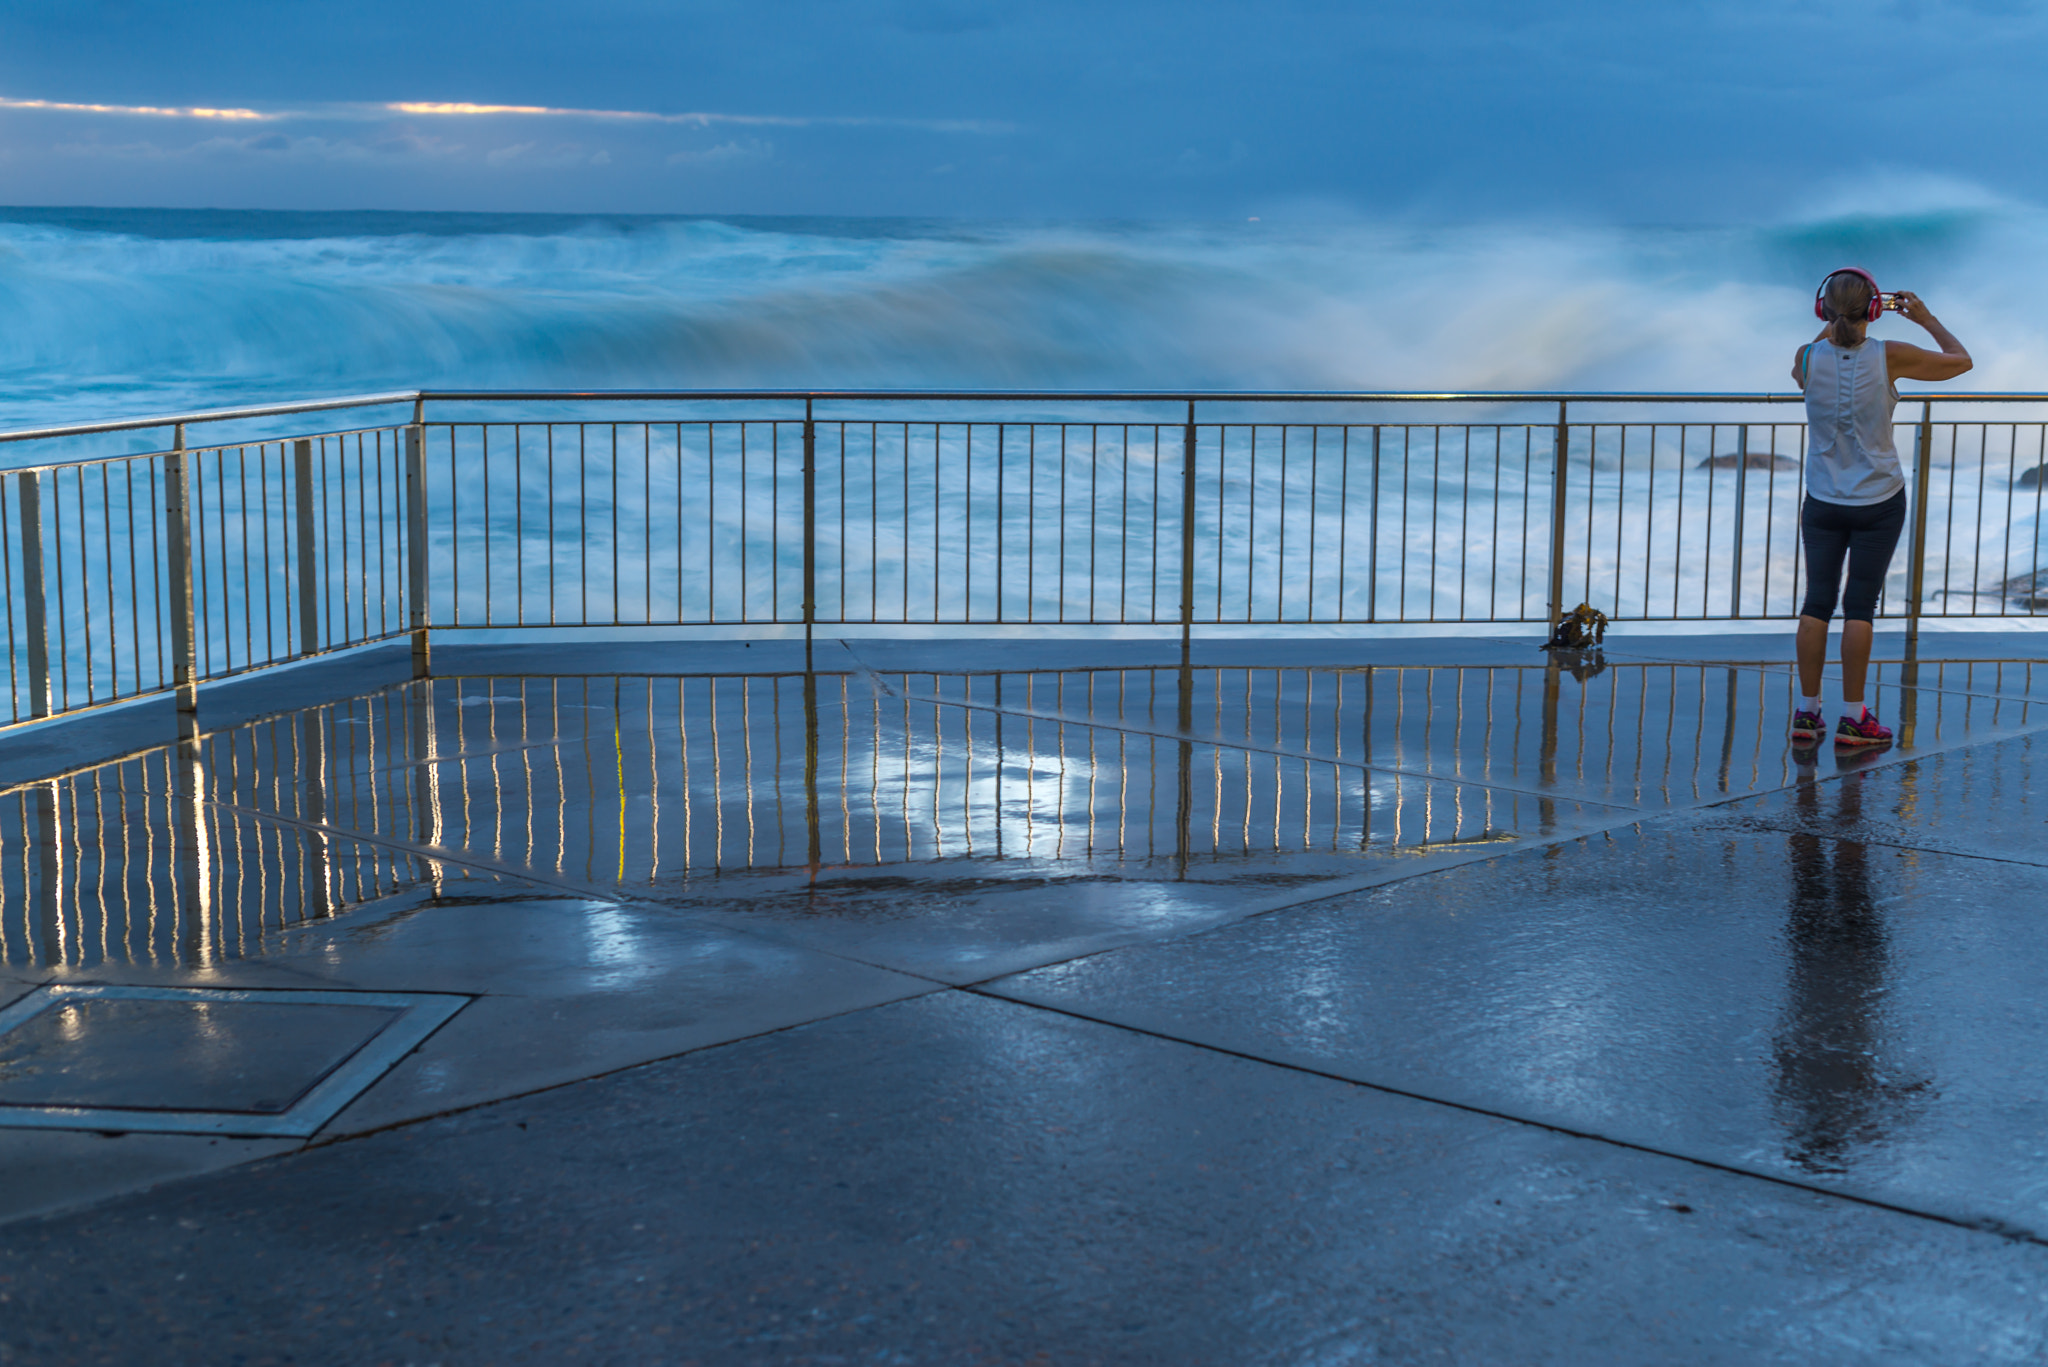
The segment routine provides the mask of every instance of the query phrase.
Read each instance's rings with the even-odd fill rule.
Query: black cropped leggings
[[[1883,584],[1906,519],[1907,501],[1903,488],[1890,499],[1871,505],[1839,505],[1806,496],[1802,509],[1801,528],[1808,583],[1800,615],[1829,621],[1839,599],[1845,621],[1872,621]],[[1841,582],[1845,557],[1848,565],[1847,584]]]

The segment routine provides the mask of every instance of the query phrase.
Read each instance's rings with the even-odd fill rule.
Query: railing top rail
[[[1624,404],[1635,403],[1730,403],[1785,404],[1802,402],[1801,393],[1721,392],[1403,391],[1040,390],[708,389],[700,390],[422,390],[418,396],[423,402],[652,401],[914,401],[949,402],[1024,401],[1278,403],[1399,403],[1403,402]],[[1972,393],[1930,391],[1901,394],[1899,402],[2048,402],[2048,392]]]
[[[229,440],[216,443],[188,443],[184,450],[189,455],[220,452],[238,448],[276,446],[303,441],[315,442],[397,430],[409,426],[408,422],[376,424],[370,427],[333,429]],[[124,463],[156,460],[176,453],[176,448],[159,448],[96,456],[13,465],[0,466],[0,474],[14,475],[35,474],[64,470],[78,470]]]
[[[587,402],[814,401],[851,402],[1130,402],[1258,404],[1271,403],[1667,404],[1792,404],[1802,401],[1800,393],[1724,392],[1407,391],[1032,390],[739,389],[637,390],[410,390],[52,426],[0,432],[0,444],[416,402]],[[2048,403],[2048,392],[1928,392],[1902,393],[1900,403]]]
[[[0,432],[0,443],[117,432],[324,411],[346,408],[411,403],[422,397],[418,390],[404,391],[222,409],[100,422],[71,424]]]

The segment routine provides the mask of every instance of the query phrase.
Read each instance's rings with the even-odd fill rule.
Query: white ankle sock
[[[1811,697],[1801,697],[1797,709],[1804,712],[1817,713],[1821,711],[1821,699],[1818,695]]]

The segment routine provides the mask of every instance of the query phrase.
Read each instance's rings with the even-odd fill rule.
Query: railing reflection
[[[451,756],[439,766],[450,793],[449,843],[574,879],[658,884],[701,875],[828,866],[847,868],[960,860],[1109,863],[1146,869],[1163,862],[1351,850],[1418,839],[1418,820],[1443,840],[1492,828],[1500,810],[1491,795],[1432,793],[1427,778],[1373,775],[1353,764],[1182,738],[1163,690],[1176,671],[1086,671],[1046,681],[995,677],[897,676],[875,690],[851,674],[627,679],[486,680],[469,685],[444,726]],[[1093,712],[1084,719],[1029,715],[1049,694]],[[1184,752],[1208,782],[1193,787],[1183,810],[1174,781]]]
[[[748,879],[749,896],[800,892],[820,880],[915,878],[939,864],[953,877],[1165,879],[1272,886],[1357,873],[1371,860],[1547,836],[1652,809],[1785,785],[1801,776],[1780,730],[1793,680],[1783,668],[1595,663],[1565,666],[1097,669],[1041,672],[477,677],[418,681],[0,792],[0,952],[7,964],[205,963],[259,952],[264,938],[388,897],[544,889],[673,901],[738,892],[718,880]],[[2036,664],[1917,665],[1916,723],[1923,746],[1963,730],[2028,724]]]
[[[0,952],[6,964],[86,966],[104,963],[203,965],[255,952],[266,934],[320,920],[392,894],[435,885],[433,862],[415,852],[334,836],[324,822],[331,811],[343,822],[378,801],[378,793],[325,763],[338,734],[390,725],[395,699],[384,695],[206,736],[0,793]],[[263,819],[231,800],[260,792],[268,799]]]

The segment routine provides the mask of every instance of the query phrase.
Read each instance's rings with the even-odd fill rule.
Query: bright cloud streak
[[[505,116],[602,120],[699,127],[722,125],[781,127],[867,127],[911,129],[947,133],[1005,134],[1018,131],[1013,123],[991,121],[848,116],[778,116],[693,111],[681,113],[431,101],[405,101],[376,104],[336,104],[297,110],[261,111],[243,108],[133,106],[0,97],[0,109],[80,114],[268,122],[363,119],[398,114],[413,116]]]
[[[380,107],[388,110],[408,114],[439,115],[553,115],[574,114],[599,117],[650,118],[659,116],[619,111],[596,111],[557,109],[537,106],[490,105],[456,102],[393,102]]]
[[[244,108],[175,107],[134,106],[61,102],[42,100],[23,100],[0,97],[0,109],[7,109],[178,118],[189,118],[234,121],[268,121],[290,116],[266,113]]]
[[[462,102],[395,102],[381,106],[385,110],[413,115],[499,115],[618,120],[701,126],[720,124],[785,127],[829,126],[910,128],[943,132],[1004,133],[1017,131],[1015,124],[976,120],[944,120],[853,116],[785,116],[690,112],[670,114],[644,111],[477,104]]]

